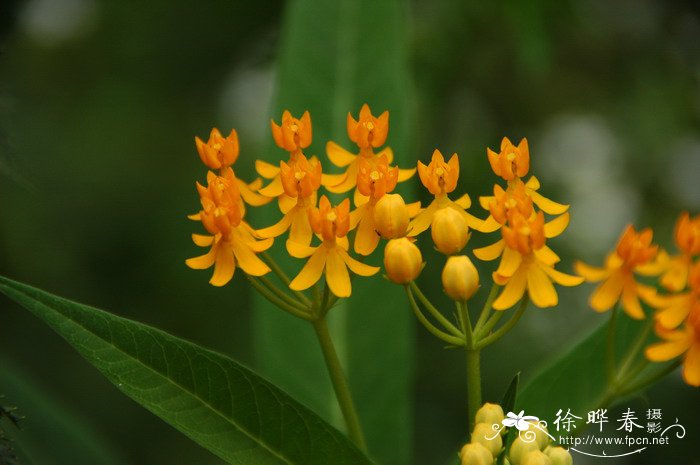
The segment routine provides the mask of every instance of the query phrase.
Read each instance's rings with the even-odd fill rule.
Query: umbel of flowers
[[[258,178],[249,183],[237,177],[233,167],[239,156],[239,139],[234,129],[225,138],[214,128],[206,142],[195,137],[197,152],[207,168],[205,184],[196,183],[201,209],[188,218],[201,223],[207,234],[192,234],[195,245],[209,249],[205,254],[185,261],[193,269],[215,268],[209,283],[218,287],[228,284],[239,267],[253,288],[281,310],[309,322],[315,330],[349,435],[361,449],[366,449],[362,427],[326,322],[326,315],[339,299],[352,297],[353,277],[382,279],[372,254],[383,246],[384,277],[404,288],[412,311],[425,329],[448,346],[463,348],[467,361],[467,415],[470,435],[482,427],[473,422],[481,404],[480,352],[507,334],[519,321],[529,304],[543,309],[557,306],[559,298],[556,285],[575,286],[585,280],[602,282],[591,298],[591,306],[601,313],[614,307],[618,300],[629,317],[653,321],[659,341],[645,350],[649,361],[684,360],[684,377],[689,384],[700,385],[700,240],[700,219],[682,215],[676,229],[677,255],[670,255],[651,244],[652,231],[637,232],[630,226],[601,269],[577,263],[578,277],[561,271],[560,257],[549,245],[569,226],[569,207],[543,196],[540,183],[530,172],[530,151],[526,138],[516,145],[504,137],[498,151],[486,149],[486,157],[497,180],[491,194],[478,197],[483,215],[471,213],[472,201],[468,193],[458,195],[460,164],[457,153],[447,158],[435,148],[429,161],[404,170],[393,165],[394,155],[389,145],[389,112],[374,116],[368,104],[362,106],[357,117],[347,114],[347,136],[356,147],[347,151],[342,142],[324,141],[329,163],[306,153],[313,141],[312,119],[308,111],[297,117],[285,110],[279,123],[271,121],[272,136],[281,156],[277,163],[255,160]],[[421,290],[416,281],[425,265],[417,238],[429,230],[432,244],[444,257],[439,280],[458,311],[440,309]],[[398,184],[410,180],[417,170],[420,183],[433,197],[427,205],[407,201],[395,191]],[[247,211],[274,202],[280,218],[271,225],[252,226]],[[299,260],[297,269],[287,272],[267,252],[275,242],[284,241],[283,252]],[[617,387],[613,395],[624,395],[636,379],[630,372],[610,376]],[[491,245],[470,251],[469,242],[472,233],[494,235]],[[480,276],[472,256],[483,262],[499,261],[489,279]],[[484,285],[489,289],[480,312],[470,311],[468,304]],[[462,452],[462,457],[481,456],[487,464],[483,448],[473,441]],[[637,276],[658,276],[667,294],[637,280]],[[642,305],[654,308],[650,316]],[[496,450],[487,453],[493,461]]]

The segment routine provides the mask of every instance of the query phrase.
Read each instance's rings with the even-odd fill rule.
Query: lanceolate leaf
[[[371,463],[343,435],[279,389],[229,358],[145,325],[90,307],[63,299],[23,284],[0,277],[0,290],[48,324],[127,395],[200,444],[231,464],[274,464],[325,465],[330,463],[354,465]]]
[[[356,117],[362,104],[367,102],[376,116],[387,109],[390,113],[390,128],[387,143],[393,150],[395,163],[405,169],[416,165],[416,155],[410,149],[410,91],[405,31],[405,5],[397,0],[297,0],[289,3],[281,37],[276,92],[271,115],[277,122],[285,108],[297,116],[309,109],[313,123],[313,143],[305,153],[318,156],[326,173],[340,172],[328,160],[325,151],[326,142],[331,140],[352,151],[356,149],[346,133],[346,118],[348,111]],[[384,465],[402,465],[411,461],[411,370],[413,358],[413,320],[401,288],[375,275],[371,278],[358,278],[353,281],[353,293],[349,301],[330,311],[331,331],[348,377],[371,453]],[[342,424],[318,345],[308,324],[282,314],[260,299],[255,308],[257,356],[264,373],[337,425]],[[288,155],[272,145],[266,160],[275,164]],[[284,262],[291,274],[297,273],[303,264],[300,259]],[[382,244],[379,250],[365,261],[375,266],[381,263]],[[275,256],[282,263],[284,254],[283,240],[278,240]],[[279,219],[279,211],[275,212],[261,223],[271,224]],[[415,186],[416,180],[412,180],[399,187]]]

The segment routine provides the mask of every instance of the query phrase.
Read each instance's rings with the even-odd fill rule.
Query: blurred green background
[[[281,2],[182,1],[114,2],[103,0],[3,0],[0,13],[0,274],[148,323],[229,354],[252,367],[258,367],[248,289],[240,276],[221,291],[206,284],[209,274],[187,270],[183,260],[199,252],[188,237],[197,228],[184,217],[199,208],[193,182],[204,177],[192,137],[205,137],[212,126],[240,131],[242,151],[236,172],[252,180],[252,162],[269,147],[269,118],[280,118],[272,109],[282,19],[288,5]],[[626,223],[654,227],[660,244],[670,245],[673,222],[681,209],[700,212],[700,11],[697,3],[639,0],[463,2],[446,0],[405,4],[405,31],[411,82],[411,139],[403,158],[428,160],[433,148],[461,154],[460,188],[474,198],[490,192],[495,181],[486,161],[485,146],[497,148],[501,137],[529,138],[533,170],[549,197],[571,204],[572,226],[553,245],[565,257],[561,269],[570,271],[574,257],[598,264]],[[87,450],[99,442],[111,450],[116,464],[223,463],[123,396],[42,323],[3,299],[0,308],[0,393],[27,413],[25,427],[55,437],[71,429],[63,445],[35,444],[36,464],[90,463],[51,452],[53,447]],[[463,354],[447,350],[416,326],[412,386],[413,445],[408,454],[415,464],[446,464],[465,435]],[[604,319],[585,307],[590,286],[560,291],[561,305],[555,310],[529,311],[514,332],[484,355],[485,398],[498,401],[515,371],[521,370],[525,379]],[[700,392],[683,384],[677,372],[630,406],[662,408],[686,426],[689,436],[665,448],[655,448],[625,463],[662,463],[670,457],[686,464],[699,463],[694,444],[700,436],[700,420],[691,415],[700,408]],[[429,277],[439,270],[440,259],[427,252],[428,266],[421,283],[436,300],[445,302],[439,283]],[[322,153],[324,141],[314,140],[314,153]],[[474,234],[472,246],[490,242]],[[37,407],[28,392],[47,405]]]

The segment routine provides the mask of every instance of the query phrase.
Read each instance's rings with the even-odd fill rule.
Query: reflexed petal
[[[487,233],[495,232],[497,230],[503,225],[499,224],[491,214],[483,221],[480,232]]]
[[[531,176],[527,182],[525,184],[526,187],[533,190],[538,190],[541,186],[539,181],[535,176]]]
[[[503,252],[501,261],[497,270],[496,269],[496,273],[504,277],[511,277],[518,269],[522,262],[522,255],[518,252],[508,247],[506,247]]]
[[[353,201],[355,206],[357,207],[361,206],[365,204],[369,201],[369,197],[367,196],[362,195],[362,194],[357,188],[354,192]]]
[[[297,198],[288,196],[284,193],[278,197],[278,206],[281,212],[285,214],[292,210],[297,204]],[[313,202],[315,205],[315,193],[312,198],[314,199]]]
[[[659,310],[655,315],[656,321],[663,327],[671,329],[678,327],[683,322],[690,311],[692,299],[688,294],[678,296],[674,296],[668,306]]]
[[[346,173],[342,177],[341,182],[334,184],[326,184],[325,186],[328,191],[334,193],[344,193],[356,186],[358,170],[358,163],[353,163],[348,166]]]
[[[363,216],[359,223],[354,242],[354,248],[355,252],[365,256],[370,255],[376,248],[379,242],[380,236],[376,233],[372,208],[366,208]]]
[[[262,238],[270,238],[277,237],[281,235],[289,229],[292,220],[291,218],[292,214],[288,214],[283,216],[281,220],[277,223],[273,225],[256,231],[257,235]]]
[[[629,277],[625,282],[622,293],[622,304],[625,311],[631,318],[640,320],[645,318],[645,314],[641,306],[637,292],[637,287],[632,277]]]
[[[289,239],[292,242],[298,243],[306,246],[310,245],[313,237],[313,232],[308,217],[306,209],[302,208],[297,208],[288,214],[292,217],[290,230]]]
[[[393,150],[389,147],[387,147],[375,154],[375,159],[380,157],[382,156],[386,156],[387,160],[387,164],[392,164],[394,157]],[[405,170],[403,171],[407,171],[409,170]]]
[[[559,262],[560,260],[559,256],[554,252],[546,245],[541,248],[534,251],[535,256],[539,261],[548,265],[552,266]]]
[[[361,276],[371,276],[377,273],[380,269],[380,267],[371,266],[363,263],[353,258],[345,251],[341,249],[338,249],[339,254],[343,259],[346,264],[350,269],[354,273]]]
[[[495,243],[478,249],[474,249],[473,252],[476,257],[483,261],[490,261],[494,260],[500,256],[504,249],[505,245],[505,241],[502,239]]]
[[[253,206],[261,206],[266,204],[270,202],[273,198],[261,195],[255,192],[250,186],[257,184],[254,182],[249,185],[240,179],[236,179],[239,189],[241,196],[246,203]],[[257,181],[260,181],[259,177]]]
[[[456,208],[465,218],[469,227],[478,231],[486,233],[491,232],[485,229],[484,226],[485,222],[482,220],[459,208]]]
[[[351,283],[347,267],[343,259],[336,248],[329,250],[326,266],[326,277],[327,283],[332,293],[336,296],[342,298],[351,296]]]
[[[570,216],[568,212],[565,213],[550,221],[544,225],[544,232],[546,238],[551,238],[556,237],[563,233],[568,226],[570,221]]]
[[[251,276],[261,276],[271,271],[269,267],[244,243],[239,241],[234,241],[232,245],[233,253],[238,261],[238,266]]]
[[[670,360],[684,353],[690,346],[693,340],[689,337],[683,337],[673,341],[656,343],[646,348],[645,353],[647,359],[657,362]]]
[[[260,240],[251,239],[250,241],[244,241],[247,245],[252,251],[257,253],[265,251],[269,249],[273,244],[274,240],[271,238]]]
[[[552,215],[558,215],[562,214],[568,210],[569,206],[555,202],[545,197],[533,190],[528,189],[528,193],[529,195],[537,206],[546,213]]]
[[[480,195],[479,200],[480,205],[483,209],[488,211],[490,209],[489,207],[491,202],[495,201],[495,197],[493,196],[481,196]]]
[[[460,197],[453,202],[458,205],[460,207],[465,210],[471,207],[471,200],[468,194],[465,194]]]
[[[278,175],[280,170],[279,165],[274,165],[264,161],[260,160],[255,160],[255,168],[258,174],[263,177],[267,179],[272,179]]]
[[[339,167],[344,167],[349,165],[356,159],[357,155],[351,153],[340,146],[334,142],[330,141],[326,144],[326,150],[328,157],[333,164]]]
[[[674,292],[678,292],[684,289],[687,282],[689,270],[689,264],[681,260],[674,260],[668,267],[661,279],[661,284],[667,289]]]
[[[668,296],[663,296],[658,294],[655,287],[649,286],[643,284],[637,283],[636,288],[637,295],[646,303],[651,306],[655,308],[660,308],[666,306],[668,303]]]
[[[293,257],[298,258],[306,258],[314,254],[319,247],[314,247],[289,240],[287,240],[286,245],[287,250],[289,254]]]
[[[194,243],[198,246],[203,247],[211,246],[214,240],[214,236],[196,234],[192,234],[192,239]]]
[[[421,233],[429,228],[432,222],[434,215],[438,208],[438,203],[434,200],[431,204],[414,218],[409,225],[409,229],[408,236],[414,237]]]
[[[586,264],[580,261],[576,261],[574,264],[574,269],[577,274],[583,277],[586,281],[590,282],[594,282],[601,281],[605,279],[611,275],[612,271],[608,269],[604,268],[593,267]]]
[[[421,210],[421,202],[419,201],[415,201],[417,202],[410,203],[406,205],[407,210],[408,212],[409,218],[413,218],[419,214]]]
[[[528,268],[527,278],[529,295],[534,305],[541,308],[556,306],[558,302],[558,296],[552,283],[546,274],[540,267],[535,265]]]
[[[327,256],[327,249],[321,245],[313,253],[308,261],[297,276],[292,281],[289,286],[293,290],[305,290],[312,286],[317,282],[318,282],[323,272]]]
[[[576,286],[583,282],[583,278],[578,276],[570,275],[559,271],[555,269],[551,266],[543,265],[542,269],[552,280],[558,284],[569,287]]]
[[[523,267],[510,278],[499,296],[493,303],[493,309],[498,310],[504,310],[509,308],[516,304],[522,297],[526,289],[527,283],[527,271],[526,267]]]
[[[277,197],[284,193],[284,189],[279,177],[275,177],[268,185],[262,188],[258,192],[262,195],[273,198]]]
[[[201,213],[195,213],[197,214],[192,214],[187,216],[188,219],[195,221],[201,221]]]
[[[321,181],[323,186],[334,185],[341,183],[345,177],[345,173],[337,174],[329,174],[323,173],[322,176],[322,181]]]
[[[336,242],[337,246],[346,251],[349,249],[349,240],[347,236],[343,236],[343,237],[336,238]]]
[[[683,366],[683,377],[686,383],[692,386],[696,387],[700,386],[700,344],[696,343],[690,347],[685,358]]]
[[[399,169],[398,180],[398,182],[402,182],[409,179],[414,176],[415,172],[416,172],[416,168],[411,168],[413,169]]]
[[[232,278],[235,271],[235,261],[233,251],[228,243],[220,243],[217,252],[214,273],[209,283],[215,286],[220,287],[228,283]]]
[[[589,299],[589,305],[595,310],[599,312],[603,312],[608,310],[614,306],[621,296],[625,280],[625,274],[620,271],[616,271],[609,276],[603,283],[598,286]]]
[[[216,259],[217,254],[218,244],[215,244],[209,251],[207,254],[192,258],[186,260],[186,265],[193,269],[206,269],[212,266]]]

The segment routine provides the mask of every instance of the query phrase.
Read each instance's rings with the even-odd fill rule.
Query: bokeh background
[[[198,252],[188,238],[194,227],[184,217],[198,207],[193,183],[203,175],[192,137],[205,137],[212,126],[238,128],[243,150],[236,172],[252,180],[252,160],[269,147],[269,122],[275,85],[281,26],[287,6],[284,2],[48,0],[4,0],[0,5],[0,274],[136,319],[229,354],[254,368],[257,364],[249,291],[240,277],[221,292],[207,285],[208,275],[186,269],[184,259]],[[636,0],[466,2],[442,1],[406,3],[406,36],[414,112],[408,158],[427,160],[436,146],[446,153],[459,152],[462,163],[460,189],[476,196],[491,192],[493,181],[485,155],[485,146],[496,148],[503,136],[529,139],[534,171],[548,196],[572,205],[572,226],[555,242],[569,271],[574,257],[598,264],[626,224],[654,227],[659,243],[670,245],[673,223],[680,210],[700,212],[700,11],[697,3]],[[31,445],[38,464],[84,463],[54,451],[89,449],[100,443],[122,464],[223,463],[123,396],[43,324],[4,299],[0,306],[0,393],[27,413],[25,428],[47,431],[46,441]],[[416,326],[412,391],[413,444],[409,455],[415,464],[447,463],[464,434],[462,354],[447,350]],[[485,398],[498,400],[516,370],[526,378],[603,321],[585,306],[590,286],[560,292],[562,303],[556,310],[528,312],[512,335],[484,355]],[[683,384],[677,373],[628,405],[660,408],[686,425],[688,437],[621,463],[699,463],[694,444],[700,436],[700,392]],[[431,280],[431,254],[422,284],[436,300],[443,299],[438,281]],[[73,425],[75,445],[58,434],[65,424]],[[486,242],[475,235],[473,245]]]

